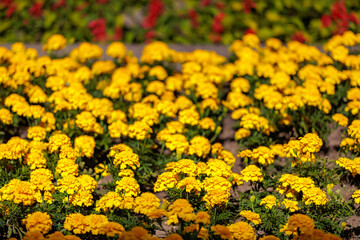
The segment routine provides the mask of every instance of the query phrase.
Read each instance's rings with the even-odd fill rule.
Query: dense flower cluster
[[[39,57],[37,51],[17,42],[10,49],[0,48],[0,215],[6,224],[0,224],[0,231],[12,237],[27,239],[75,239],[79,237],[121,239],[278,239],[288,235],[294,239],[337,239],[330,232],[346,238],[350,233],[341,222],[357,212],[360,196],[356,179],[360,171],[360,159],[357,155],[360,148],[360,122],[357,115],[360,108],[359,56],[348,47],[360,44],[360,35],[347,32],[341,36],[336,36],[324,45],[324,51],[292,40],[285,46],[277,39],[271,38],[262,45],[257,35],[249,34],[231,44],[231,56],[226,58],[214,52],[199,49],[192,52],[180,52],[170,49],[165,43],[156,42],[146,45],[140,59],[135,58],[123,43],[116,42],[109,45],[106,52],[113,60],[102,59],[104,49],[92,43],[81,43],[67,56],[59,57],[57,51],[65,46],[64,38],[58,35],[52,36],[44,47],[52,55]],[[336,143],[327,139],[328,129],[333,126],[344,132],[342,140]],[[349,201],[341,195],[342,185],[349,180],[354,187]],[[214,25],[216,36],[221,32],[221,25],[226,24],[227,16],[220,14]],[[101,37],[106,33],[102,21],[91,24],[94,33]],[[326,219],[331,215],[332,225],[316,219],[320,211]],[[324,156],[338,149],[339,157]],[[246,1],[246,12],[254,8],[250,1]],[[165,221],[170,227],[166,232],[163,228]]]

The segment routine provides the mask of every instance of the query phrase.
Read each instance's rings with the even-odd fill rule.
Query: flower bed
[[[211,0],[193,1],[153,0],[131,1],[103,0],[90,1],[86,0],[73,1],[67,0],[35,1],[13,0],[1,0],[0,5],[0,42],[12,42],[16,41],[33,42],[45,41],[53,34],[61,32],[71,41],[109,41],[120,40],[129,43],[157,40],[175,43],[223,43],[228,44],[248,33],[257,33],[262,40],[274,37],[287,41],[293,39],[310,42],[318,42],[326,40],[335,34],[341,34],[347,30],[358,32],[360,28],[359,13],[360,5],[359,1],[347,0],[312,1],[282,0],[271,1],[261,0]]]
[[[146,46],[139,60],[132,56],[121,42],[111,43],[105,53],[114,60],[99,60],[104,52],[95,44],[83,43],[67,56],[58,58],[56,51],[66,46],[66,39],[60,35],[53,35],[44,46],[49,56],[38,57],[35,49],[27,48],[21,43],[14,43],[10,50],[0,47],[0,122],[1,126],[0,163],[0,230],[2,238],[34,239],[219,239],[350,239],[358,230],[346,222],[350,217],[359,214],[360,193],[359,186],[360,163],[358,156],[360,123],[358,119],[360,106],[359,56],[348,48],[360,44],[360,34],[347,32],[342,36],[335,36],[324,45],[325,53],[312,46],[293,41],[284,46],[277,38],[268,39],[262,48],[258,36],[250,34],[232,44],[230,50],[232,54],[228,59],[213,52],[198,50],[191,52],[177,52],[161,42],[154,42]],[[328,159],[328,135],[335,126],[342,129],[343,135],[335,147],[338,152],[336,159]],[[233,118],[235,134],[226,138],[221,133],[229,127],[222,123],[229,118]],[[235,156],[227,146],[235,141],[238,147]]]

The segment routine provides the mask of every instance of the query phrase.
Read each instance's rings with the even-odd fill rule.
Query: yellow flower
[[[176,173],[170,172],[164,172],[157,177],[157,180],[154,185],[154,191],[156,192],[165,191],[169,189],[173,188],[176,186],[180,179],[178,175]]]
[[[180,218],[185,221],[187,222],[192,220],[195,218],[195,214],[193,212],[194,210],[191,204],[185,199],[176,199],[168,208],[168,215],[167,213],[168,219],[167,224],[178,224],[178,218]]]
[[[115,235],[118,235],[119,238],[125,231],[124,227],[120,224],[116,222],[109,222],[101,226],[100,231],[99,229],[99,234],[105,235],[109,237],[115,237]]]
[[[360,203],[360,190],[356,190],[352,195],[352,197],[357,205],[358,204]]]
[[[22,223],[26,225],[26,229],[29,231],[39,231],[43,234],[45,234],[49,232],[52,228],[52,221],[48,213],[43,213],[38,211],[31,214],[28,214],[26,218],[22,220]]]
[[[86,228],[88,228],[88,223],[85,222],[86,217],[80,213],[73,213],[75,214],[71,214],[67,215],[64,224],[64,228],[69,231],[73,231],[76,234],[84,234],[87,232]]]
[[[54,34],[48,39],[46,43],[43,47],[44,52],[45,51],[48,51],[64,49],[66,45],[67,41],[65,37],[59,34]]]
[[[106,54],[113,58],[119,58],[121,59],[125,57],[127,49],[126,48],[124,44],[120,42],[112,42],[108,47],[106,51]]]
[[[160,200],[154,194],[149,192],[144,192],[146,193],[143,193],[139,196],[135,198],[135,201],[134,212],[146,215],[150,213],[155,209],[157,209],[160,205]]]
[[[281,204],[285,206],[288,210],[289,209],[290,212],[294,212],[298,210],[299,210],[298,203],[299,202],[288,199],[284,199],[282,203]]]
[[[273,206],[278,206],[278,202],[275,196],[271,195],[269,195],[267,196],[261,200],[260,205],[266,205],[264,206],[268,209],[272,209]]]
[[[140,192],[140,187],[136,180],[137,179],[135,179],[131,177],[123,177],[120,181],[116,181],[117,186],[116,187],[115,191],[120,193],[121,195],[126,196],[137,196]]]
[[[229,226],[228,227],[231,233],[232,233],[232,238],[230,239],[239,240],[256,240],[256,235],[255,231],[248,223],[244,222],[239,222],[232,224]]]
[[[298,230],[300,233],[311,233],[313,230],[315,225],[314,224],[314,220],[308,216],[307,215],[299,214],[295,214],[291,216],[290,217],[286,225],[281,229],[280,228],[280,232],[284,232],[285,230],[285,234],[290,235],[292,234],[297,235]]]
[[[263,181],[263,177],[261,171],[257,166],[253,165],[249,165],[241,171],[242,180],[246,182],[251,181],[257,181],[261,182]]]
[[[187,177],[178,182],[178,183],[176,187],[180,189],[184,189],[189,193],[194,192],[192,193],[199,194],[201,191],[203,186],[201,182],[193,177]]]
[[[13,115],[9,110],[5,108],[1,108],[0,111],[0,122],[1,122],[6,125],[10,125],[13,121]]]
[[[247,219],[247,220],[252,222],[255,224],[253,225],[257,225],[261,223],[261,219],[259,214],[253,212],[248,210],[244,210],[240,212],[240,215]]]
[[[230,239],[232,235],[232,234],[229,229],[228,227],[217,224],[218,225],[212,226],[211,227],[211,231],[215,232],[214,233],[214,235],[218,235],[223,239]]]

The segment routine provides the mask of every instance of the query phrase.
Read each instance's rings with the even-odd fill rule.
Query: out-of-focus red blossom
[[[191,25],[193,28],[197,28],[199,25],[198,21],[198,17],[197,13],[194,9],[190,9],[189,11],[189,15],[191,23]]]
[[[164,6],[161,0],[150,0],[148,8],[148,14],[145,18],[142,24],[142,25],[145,29],[149,29],[154,27],[156,26],[157,18],[163,13],[164,7]]]
[[[210,5],[211,1],[212,0],[202,0],[200,4],[200,6],[205,7],[209,5]]]
[[[243,3],[243,8],[245,13],[251,13],[251,10],[256,8],[256,4],[252,1],[254,0],[244,0]]]
[[[244,34],[246,35],[249,34],[256,34],[256,31],[253,29],[250,28],[246,29]]]
[[[145,41],[146,43],[150,43],[155,37],[156,36],[156,32],[153,30],[149,30],[151,31],[147,31],[145,35],[146,39]]]
[[[115,27],[115,32],[113,38],[114,41],[120,40],[122,39],[123,31],[121,27]]]
[[[12,15],[16,10],[16,5],[15,4],[11,4],[8,8],[6,12],[6,18],[10,18]]]
[[[210,40],[214,43],[219,43],[221,40],[221,35],[219,34],[210,34],[209,36]]]
[[[295,41],[297,41],[301,43],[303,43],[307,41],[307,39],[303,33],[301,32],[296,32],[292,35],[291,39]]]
[[[226,15],[224,12],[220,12],[213,18],[212,27],[212,32],[220,34],[224,31],[224,27],[222,23],[222,22]]]
[[[0,0],[0,4],[7,8],[12,4],[13,0]]]
[[[91,32],[93,36],[94,39],[92,40],[97,41],[102,41],[106,40],[107,36],[106,35],[106,20],[103,18],[98,18],[100,19],[91,20],[93,21],[89,22],[88,27],[91,28]]]
[[[223,10],[225,6],[225,3],[223,2],[218,2],[217,1],[216,6],[219,10]]]
[[[350,22],[353,22],[360,26],[360,21],[356,15],[356,14],[352,12],[352,13],[348,15],[348,18]]]
[[[347,19],[347,12],[345,4],[345,1],[341,0],[337,2],[336,2],[332,5],[331,12],[331,18],[334,19]]]
[[[52,10],[56,10],[57,8],[61,8],[66,7],[66,0],[58,0],[57,2],[53,4],[52,9]]]
[[[43,3],[41,2],[36,2],[30,7],[29,12],[29,14],[33,16],[34,18],[38,18],[42,16],[43,11],[42,9]]]
[[[332,20],[330,16],[325,14],[323,14],[321,18],[321,21],[322,27],[326,28],[331,26],[332,22]]]
[[[85,2],[79,5],[75,8],[76,11],[80,11],[87,7],[89,4],[90,3]]]
[[[109,2],[109,0],[97,0],[97,3],[100,4],[105,4]]]

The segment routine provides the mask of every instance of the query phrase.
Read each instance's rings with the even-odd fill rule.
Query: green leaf
[[[4,20],[6,21],[1,21],[0,26],[0,33],[1,33],[6,30],[12,26],[12,22],[9,20]]]
[[[57,16],[55,12],[49,11],[45,11],[45,17],[44,26],[45,28],[49,28],[54,22],[57,18]]]

